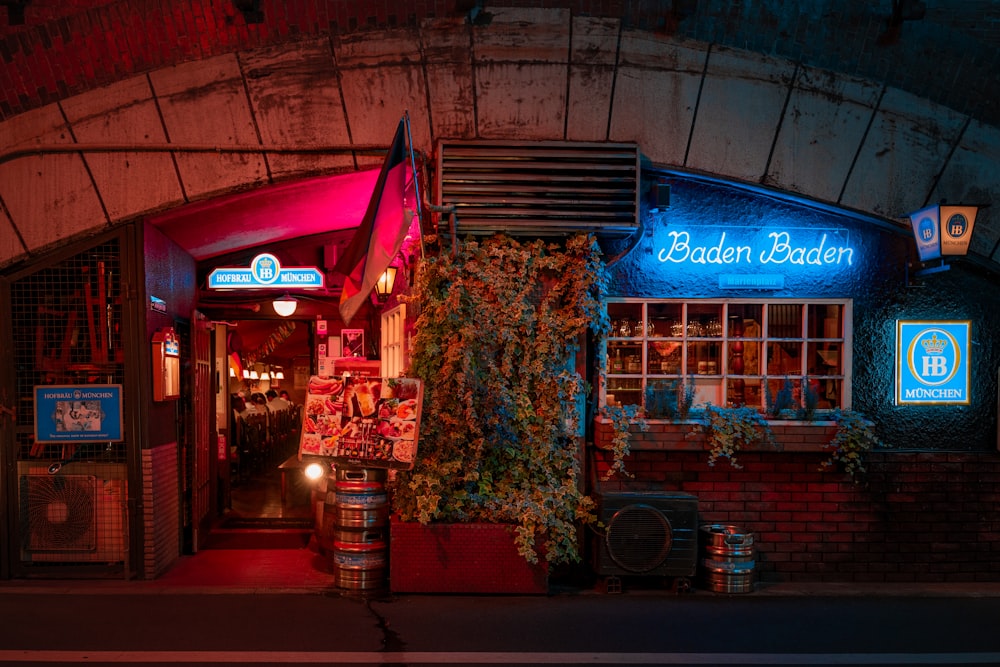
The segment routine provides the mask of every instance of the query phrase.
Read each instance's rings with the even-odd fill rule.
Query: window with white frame
[[[670,390],[686,386],[693,392],[693,404],[746,405],[770,412],[807,409],[821,410],[850,407],[851,334],[851,300],[648,300],[620,299],[607,301],[611,329],[607,343],[607,373],[602,389],[602,404],[644,405],[657,389]]]
[[[406,313],[405,304],[401,304],[381,314],[380,342],[381,376],[389,378],[398,377],[405,370],[407,362],[405,340],[405,329]]]

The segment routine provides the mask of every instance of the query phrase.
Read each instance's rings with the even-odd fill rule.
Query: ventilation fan
[[[695,575],[697,559],[697,497],[686,494],[643,493],[627,493],[602,494],[598,498],[600,520],[604,527],[599,533],[592,550],[596,574],[604,576],[625,576],[629,575],[683,577]]]
[[[35,553],[44,552],[93,551],[97,548],[96,511],[96,477],[83,475],[27,475],[20,478],[20,504],[22,535],[22,547],[25,551]]]

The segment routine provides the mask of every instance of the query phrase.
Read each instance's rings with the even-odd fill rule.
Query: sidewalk
[[[282,593],[359,595],[357,591],[345,591],[337,587],[334,575],[329,571],[326,559],[312,545],[302,548],[268,549],[210,549],[181,558],[172,568],[155,580],[147,581],[115,579],[94,580],[90,579],[21,579],[0,581],[0,595],[29,593],[56,594],[265,594]],[[1000,582],[970,583],[831,583],[810,582],[778,583],[760,582],[752,593],[725,595],[696,587],[689,595],[708,596],[724,595],[737,598],[759,596],[823,596],[952,597],[1000,597]],[[553,586],[551,594],[559,595],[562,590],[577,595],[649,595],[671,596],[676,595],[666,588],[629,586],[627,581],[623,593],[606,593],[598,589]]]

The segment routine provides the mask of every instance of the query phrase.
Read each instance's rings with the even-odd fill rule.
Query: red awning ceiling
[[[373,191],[379,170],[374,169],[271,186],[182,206],[150,218],[151,223],[198,261],[237,251],[291,239],[359,227]]]

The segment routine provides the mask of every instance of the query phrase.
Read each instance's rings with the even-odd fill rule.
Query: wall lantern
[[[914,272],[918,276],[949,270],[950,266],[944,263],[944,257],[967,255],[979,207],[960,205],[933,205],[910,214],[911,225],[920,261],[925,262],[937,259],[941,260],[941,265]]]
[[[385,304],[392,292],[396,275],[397,268],[389,265],[378,279],[375,285],[375,293],[378,304]]]
[[[272,301],[272,305],[276,314],[285,317],[291,316],[297,310],[297,299],[286,293],[283,296]]]

